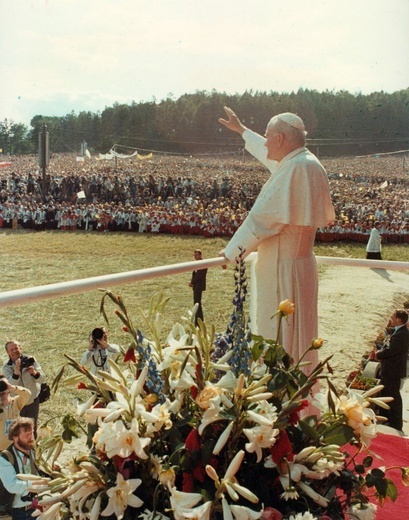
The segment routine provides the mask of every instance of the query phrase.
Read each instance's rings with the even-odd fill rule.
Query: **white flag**
[[[380,185],[380,189],[383,189],[387,187],[388,185],[388,181],[386,180]]]

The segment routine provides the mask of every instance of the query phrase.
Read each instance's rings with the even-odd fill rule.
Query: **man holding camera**
[[[95,375],[100,370],[109,371],[108,359],[116,356],[120,351],[119,345],[108,343],[106,328],[95,328],[92,332],[89,339],[89,346],[87,351],[83,355],[81,359],[81,365],[85,366]]]
[[[16,340],[9,340],[5,345],[5,349],[10,359],[3,365],[3,373],[5,377],[11,385],[17,385],[26,388],[31,391],[31,396],[28,402],[22,409],[19,414],[23,417],[28,417],[33,419],[35,424],[34,431],[36,433],[39,410],[39,396],[41,385],[46,379],[40,365],[33,356],[24,356],[20,343]]]

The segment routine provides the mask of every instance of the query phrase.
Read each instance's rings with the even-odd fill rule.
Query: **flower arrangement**
[[[110,360],[110,370],[94,375],[70,357],[53,384],[75,385],[86,397],[77,406],[77,419],[67,415],[63,420],[64,431],[38,441],[38,461],[51,476],[48,485],[39,489],[36,502],[38,520],[68,518],[89,519],[106,518],[156,520],[212,519],[245,520],[374,518],[376,507],[368,498],[374,496],[382,502],[396,499],[396,487],[386,476],[387,470],[371,469],[372,458],[368,455],[360,466],[355,462],[356,454],[366,449],[375,435],[377,418],[370,404],[385,408],[387,399],[374,397],[380,386],[360,395],[338,395],[326,372],[331,370],[328,358],[319,363],[308,377],[303,373],[303,359],[293,362],[278,341],[252,335],[244,311],[247,286],[244,263],[240,258],[236,267],[234,309],[226,334],[216,335],[214,327],[201,322],[195,328],[192,313],[185,324],[176,324],[166,338],[162,338],[162,319],[166,303],[162,296],[153,298],[149,311],[141,314],[141,323],[147,331],[146,336],[135,326],[121,297],[106,290],[100,308],[106,318],[106,302],[110,300],[116,307],[115,312],[131,340],[121,364]],[[78,434],[78,425],[84,420],[94,426],[93,447],[64,465],[55,467],[62,447],[62,438],[69,441]],[[312,400],[311,389],[319,380],[326,381],[327,391],[316,396],[315,404],[321,407],[321,415],[299,416]],[[273,318],[282,321],[295,310],[292,302],[284,301]],[[309,349],[321,348],[324,340],[314,337]],[[76,374],[63,379],[67,367],[75,368]],[[409,470],[402,467],[402,478],[408,479]]]

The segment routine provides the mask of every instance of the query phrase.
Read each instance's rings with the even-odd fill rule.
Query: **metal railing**
[[[202,268],[210,268],[222,266],[226,263],[224,257],[215,258],[157,267],[101,276],[45,285],[29,288],[0,292],[0,308],[20,305],[46,299],[58,298],[64,296],[83,293],[94,290],[127,284],[139,281],[188,272]],[[317,256],[317,263],[327,265],[338,265],[393,270],[409,271],[409,262],[401,262],[331,257]],[[257,253],[251,253],[246,260],[253,261],[257,258]]]

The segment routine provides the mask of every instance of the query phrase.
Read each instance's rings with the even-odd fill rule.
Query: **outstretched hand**
[[[246,127],[242,124],[240,120],[233,110],[228,107],[224,107],[224,109],[228,117],[228,120],[221,118],[218,119],[218,122],[223,125],[229,129],[238,133],[241,134],[246,130]]]

